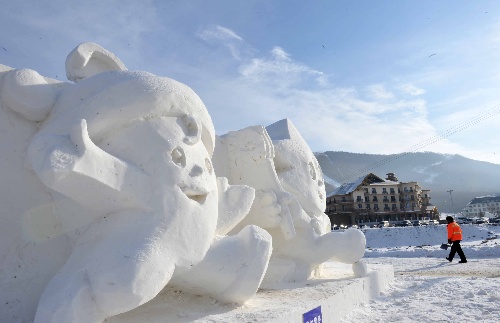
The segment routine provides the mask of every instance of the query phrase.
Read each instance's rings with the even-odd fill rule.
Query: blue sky
[[[430,151],[455,154],[500,164],[500,133],[498,126],[500,119],[500,11],[499,1],[148,1],[0,0],[0,64],[18,68],[31,68],[48,77],[66,81],[64,65],[67,54],[80,43],[87,41],[96,42],[118,56],[129,69],[146,71],[173,78],[192,87],[202,99],[210,112],[218,134],[254,125],[268,125],[284,118],[290,118],[314,151],[336,150],[384,154],[412,151]]]

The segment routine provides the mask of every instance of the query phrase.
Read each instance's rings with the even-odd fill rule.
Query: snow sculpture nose
[[[189,175],[192,177],[199,176],[200,176],[204,173],[204,169],[202,167],[198,165],[194,165]]]

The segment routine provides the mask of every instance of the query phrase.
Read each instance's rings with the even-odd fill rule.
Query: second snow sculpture
[[[217,173],[222,176],[226,176],[232,184],[244,184],[256,188],[256,198],[248,215],[239,225],[256,224],[266,229],[273,236],[273,252],[263,284],[269,286],[276,283],[305,280],[315,274],[320,268],[320,264],[330,259],[341,262],[351,264],[356,275],[361,276],[365,274],[366,270],[364,263],[360,261],[364,254],[366,242],[363,232],[355,229],[350,229],[343,233],[330,232],[330,222],[324,212],[326,196],[321,169],[311,150],[290,121],[286,119],[265,128],[256,126],[232,132],[217,138],[213,161]]]

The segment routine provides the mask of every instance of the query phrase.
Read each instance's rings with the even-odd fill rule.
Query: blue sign
[[[310,311],[303,314],[303,323],[322,323],[322,317],[321,306],[318,306],[318,307],[311,310]]]

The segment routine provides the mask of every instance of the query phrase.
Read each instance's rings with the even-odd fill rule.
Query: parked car
[[[439,225],[439,221],[437,220],[429,220],[429,223],[427,224],[432,225]]]
[[[490,219],[489,224],[490,224],[494,226],[496,226],[500,225],[500,218],[495,218],[491,220]]]
[[[422,224],[422,222],[418,220],[414,220],[412,223],[413,226],[421,226]]]
[[[387,227],[389,226],[389,222],[387,221],[382,221],[378,223],[378,227],[380,228]]]
[[[412,222],[408,220],[404,220],[402,221],[401,221],[400,225],[403,227],[412,226]]]
[[[458,217],[454,220],[459,224],[471,224],[475,222],[474,219],[462,217]]]
[[[480,224],[489,223],[489,220],[486,218],[477,218],[474,222],[474,224]]]

